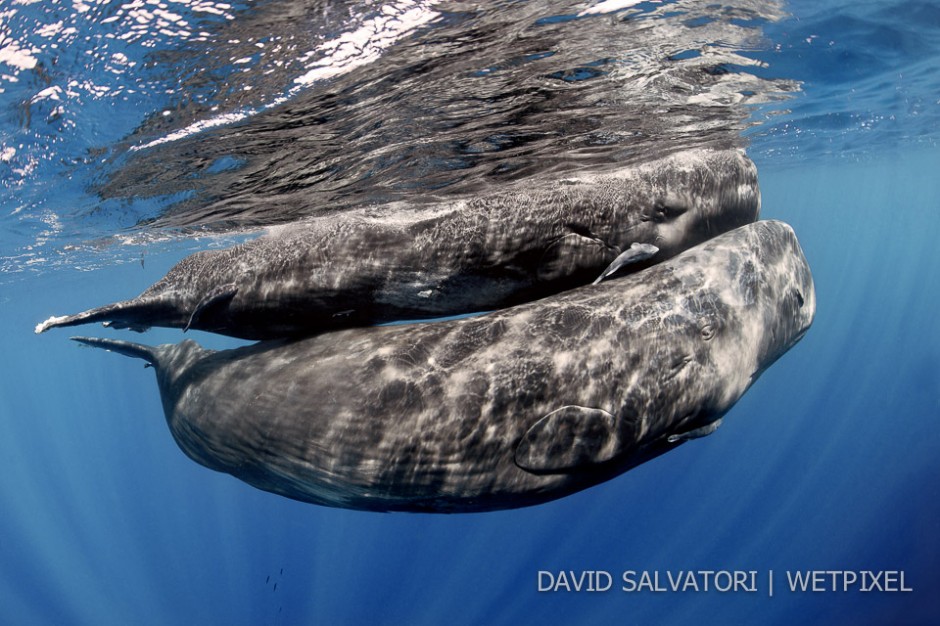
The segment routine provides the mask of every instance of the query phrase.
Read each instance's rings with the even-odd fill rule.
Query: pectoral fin
[[[602,273],[598,277],[593,284],[598,284],[624,267],[628,265],[644,261],[649,259],[659,252],[659,248],[651,244],[643,243],[633,243],[627,250],[618,255]]]
[[[200,303],[196,306],[183,330],[184,333],[201,320],[209,318],[214,310],[219,310],[230,302],[238,292],[237,287],[233,284],[227,284],[218,287],[200,301]]]
[[[540,281],[551,281],[563,278],[598,267],[609,259],[613,253],[603,242],[598,239],[574,233],[570,233],[552,242],[545,251],[537,269],[537,276]]]
[[[670,443],[675,443],[689,440],[704,437],[713,433],[718,429],[722,422],[722,418],[720,418],[715,421],[700,427],[684,432],[670,435],[666,440]]]
[[[572,471],[611,460],[621,449],[614,416],[604,410],[577,406],[565,406],[550,413],[539,420],[523,436],[515,451],[515,462],[520,468],[533,473],[556,473]]]

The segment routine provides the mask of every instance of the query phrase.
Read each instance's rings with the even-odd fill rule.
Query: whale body
[[[200,252],[185,258],[137,298],[66,316],[50,318],[36,327],[37,333],[56,327],[96,322],[141,331],[153,326],[200,329],[247,339],[268,339],[315,334],[326,330],[400,320],[432,318],[498,309],[558,293],[588,283],[631,246],[644,246],[656,252],[632,259],[629,270],[637,271],[664,260],[710,238],[757,219],[761,203],[755,166],[741,151],[690,150],[605,175],[563,180],[535,188],[518,186],[489,195],[419,206],[402,203],[350,212],[272,229],[264,236],[227,250]]]
[[[302,339],[265,341],[233,350],[209,351],[191,341],[154,347],[116,340],[80,338],[76,341],[147,360],[154,367],[170,432],[184,453],[202,465],[232,475],[260,489],[305,502],[372,511],[470,512],[519,507],[546,502],[610,479],[689,440],[709,434],[756,378],[805,334],[816,312],[812,275],[792,229],[782,222],[761,221],[730,231],[642,271],[489,314],[441,322],[345,329]]]

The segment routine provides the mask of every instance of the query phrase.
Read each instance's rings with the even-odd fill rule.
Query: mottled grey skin
[[[111,327],[144,330],[151,326],[194,328],[250,339],[267,339],[312,334],[339,327],[360,326],[395,320],[428,318],[496,309],[540,298],[591,282],[616,256],[634,244],[652,244],[660,250],[655,256],[629,268],[635,270],[657,263],[716,235],[757,219],[760,205],[756,168],[742,152],[697,150],[678,154],[600,177],[561,181],[535,189],[516,188],[489,196],[417,207],[402,205],[353,212],[271,230],[266,236],[228,250],[202,252],[189,256],[137,298],[66,317],[53,317],[36,327],[36,331],[97,321],[108,322]]]
[[[228,473],[263,490],[322,505],[378,511],[470,512],[519,507],[548,501],[604,481],[681,444],[687,438],[706,435],[760,374],[801,338],[814,319],[815,299],[812,276],[792,229],[781,222],[762,221],[729,232],[644,271],[491,314],[453,321],[344,330],[295,341],[279,340],[221,352],[206,351],[192,341],[152,348],[122,341],[82,338],[76,340],[147,360],[154,365],[170,430],[185,454],[206,467]]]

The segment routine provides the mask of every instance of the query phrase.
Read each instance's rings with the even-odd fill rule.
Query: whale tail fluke
[[[128,329],[143,332],[150,328],[152,320],[157,319],[166,313],[159,301],[133,299],[94,308],[77,314],[65,316],[53,316],[37,325],[34,330],[37,335],[52,328],[74,326],[97,322],[104,322],[106,326],[122,329]]]
[[[157,364],[158,355],[155,347],[145,345],[127,341],[75,336],[70,339],[85,345],[100,348],[127,356],[142,359],[146,361],[151,365]]]

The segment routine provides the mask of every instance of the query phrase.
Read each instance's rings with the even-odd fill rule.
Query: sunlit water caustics
[[[0,2],[0,302],[6,342],[0,374],[0,499],[0,621],[14,623],[468,623],[570,622],[687,623],[708,618],[723,623],[934,623],[940,612],[938,601],[940,334],[938,327],[940,168],[940,9],[932,2],[616,1],[530,2],[93,0]],[[287,501],[199,467],[184,457],[169,436],[151,372],[104,352],[77,349],[62,330],[35,337],[31,329],[44,318],[133,297],[192,251],[226,247],[270,226],[395,202],[416,206],[611,171],[690,148],[745,148],[759,168],[764,217],[786,220],[796,232],[815,275],[819,313],[807,337],[768,371],[728,415],[721,429],[609,482],[550,504],[515,511],[462,516],[386,515],[334,510]],[[757,591],[622,591],[623,571],[756,570]],[[789,591],[786,572],[810,570],[902,571],[910,591]],[[608,593],[539,591],[539,571],[610,571],[615,583]],[[160,330],[130,339],[177,343],[180,331]],[[232,340],[198,333],[207,348],[234,345]],[[127,331],[88,329],[115,338]]]

